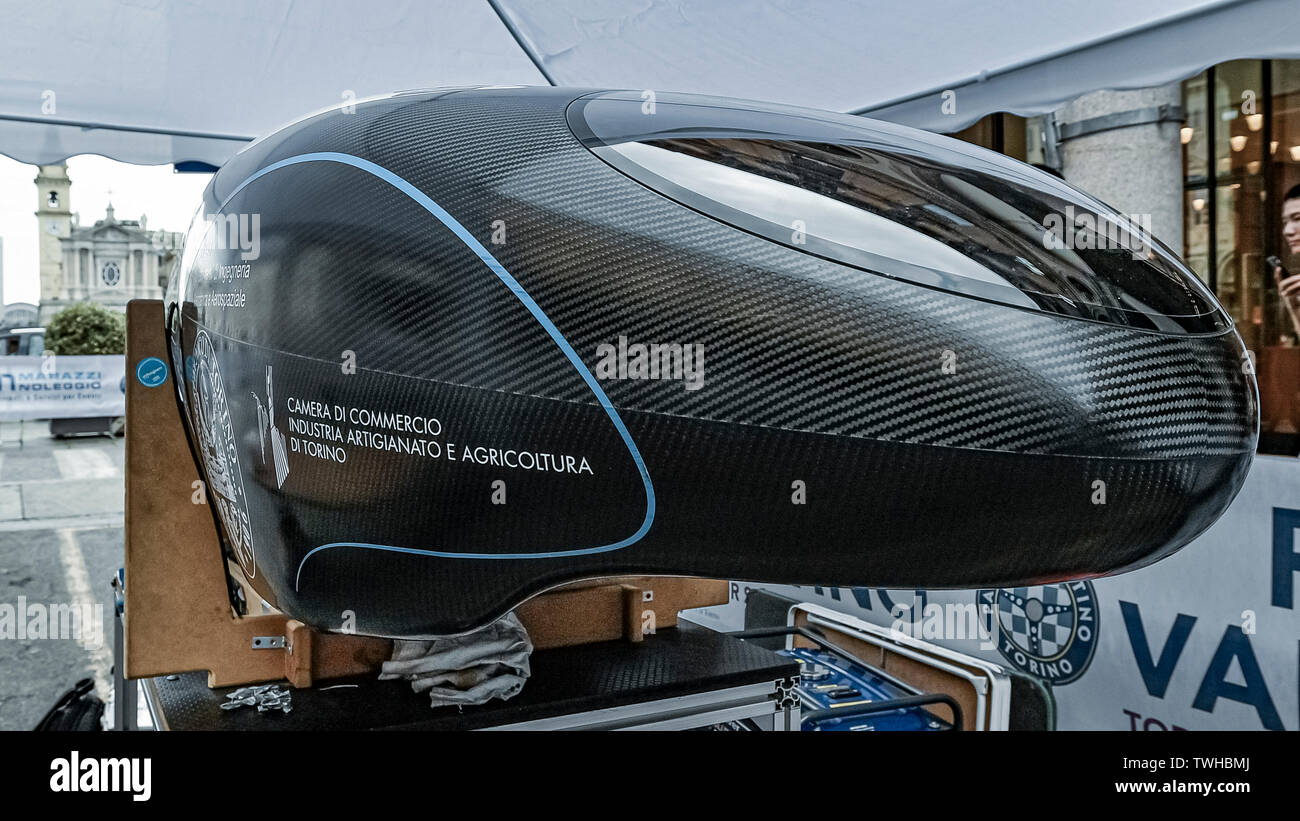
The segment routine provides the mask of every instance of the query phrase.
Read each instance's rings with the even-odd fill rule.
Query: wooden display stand
[[[319,632],[279,612],[238,617],[232,612],[217,533],[178,413],[172,374],[157,387],[147,387],[136,377],[136,365],[150,356],[169,362],[164,329],[164,307],[159,300],[132,300],[127,307],[126,453],[124,671],[132,679],[206,669],[211,688],[286,679],[295,687],[307,687],[317,680],[375,673],[391,653],[391,641],[369,637]],[[636,577],[585,581],[535,597],[515,610],[537,649],[624,638],[639,642],[647,629],[675,628],[678,610],[727,602],[725,580]],[[260,599],[251,593],[246,600],[260,608]]]

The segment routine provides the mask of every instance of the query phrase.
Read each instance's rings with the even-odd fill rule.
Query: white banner
[[[1127,730],[1300,729],[1300,459],[1259,455],[1239,496],[1215,525],[1180,552],[1147,568],[1114,577],[1079,582],[974,591],[851,589],[733,582],[730,604],[704,611],[695,620],[721,630],[743,627],[743,601],[749,590],[760,588],[802,601],[810,601],[1035,675],[1051,687],[1058,707],[1058,728]]]
[[[0,420],[10,420],[121,416],[125,415],[125,357],[121,355],[81,356],[52,356],[0,356]]]

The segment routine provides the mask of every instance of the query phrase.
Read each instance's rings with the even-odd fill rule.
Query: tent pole
[[[539,72],[552,87],[557,85],[554,79],[531,48],[526,45],[522,35],[513,22],[500,7],[498,0],[488,0],[489,4],[520,48],[530,60]]]

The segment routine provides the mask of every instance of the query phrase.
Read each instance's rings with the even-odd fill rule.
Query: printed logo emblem
[[[165,362],[157,357],[147,357],[139,362],[136,369],[136,375],[139,382],[146,387],[152,388],[161,385],[167,380],[168,368]]]
[[[250,520],[237,451],[237,442],[227,397],[212,342],[205,331],[200,331],[195,340],[192,356],[191,398],[198,446],[207,476],[209,490],[239,564],[250,580],[256,576],[256,563],[253,549]]]
[[[1090,664],[1097,643],[1098,617],[1093,586],[1087,580],[1069,583],[1023,587],[978,590],[976,603],[997,623],[988,625],[990,634],[996,635],[1000,654],[1018,669],[1056,685],[1067,684],[1079,678]]]
[[[267,365],[266,372],[267,400],[265,406],[257,393],[252,394],[258,410],[262,464],[266,465],[266,445],[269,434],[278,488],[282,488],[289,473],[285,434],[275,425],[273,393],[273,366]]]

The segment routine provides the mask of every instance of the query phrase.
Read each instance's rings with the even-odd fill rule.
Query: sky
[[[110,190],[116,218],[130,221],[147,214],[149,229],[187,230],[211,174],[175,174],[170,166],[136,166],[93,155],[80,155],[67,160],[68,174],[72,181],[70,205],[73,212],[79,212],[83,226],[104,218]],[[36,304],[39,300],[39,262],[36,187],[37,166],[20,163],[0,154],[0,236],[3,240],[3,303],[25,302]]]

